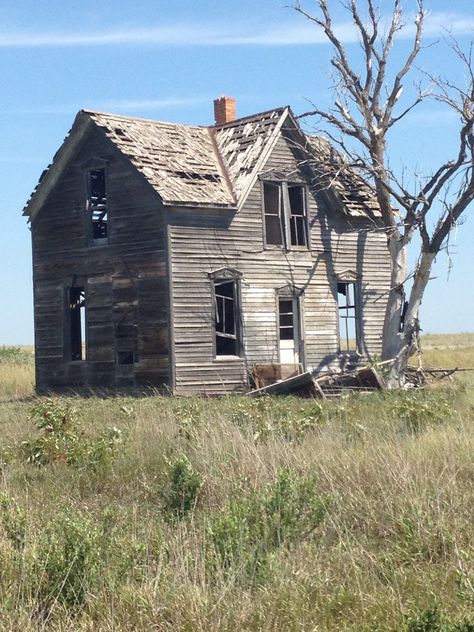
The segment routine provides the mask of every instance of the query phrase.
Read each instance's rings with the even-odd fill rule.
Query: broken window
[[[92,242],[102,242],[108,239],[107,197],[106,184],[106,171],[103,167],[102,169],[93,169],[88,172],[88,199],[87,208],[90,215],[92,227]]]
[[[305,200],[305,190],[304,186],[298,185],[288,185],[289,213],[290,235],[290,243],[294,246],[307,246],[307,224]]]
[[[357,320],[356,287],[355,282],[338,282],[337,287],[339,322],[339,328],[340,350],[343,352],[358,352]]]
[[[216,356],[239,355],[238,332],[238,311],[237,284],[235,280],[214,280],[215,309],[215,336]]]
[[[283,245],[283,230],[281,212],[281,193],[279,185],[268,183],[264,183],[264,205],[265,227],[265,236],[267,244],[276,245]]]
[[[84,287],[70,287],[68,293],[69,338],[70,356],[70,361],[78,361],[85,360],[87,355],[87,338],[86,315],[86,297]]]
[[[295,246],[308,247],[307,215],[306,206],[306,190],[304,185],[298,184],[264,182],[263,187],[265,234],[265,241],[267,245],[283,245],[288,249]]]

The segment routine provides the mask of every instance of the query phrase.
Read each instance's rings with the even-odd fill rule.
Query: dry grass
[[[454,382],[444,388],[404,394],[378,394],[323,403],[293,398],[251,401],[238,397],[211,400],[158,398],[105,400],[72,398],[43,403],[50,425],[70,407],[77,408],[77,423],[65,437],[50,430],[44,436],[57,442],[50,464],[40,467],[28,463],[21,442],[42,436],[29,417],[34,402],[14,400],[2,384],[0,468],[0,630],[127,630],[293,630],[469,632],[463,621],[473,622],[474,584],[474,392],[469,384]],[[174,514],[171,502],[180,492],[193,498],[188,512]],[[103,433],[115,426],[123,438],[112,445]],[[454,349],[436,349],[439,365],[445,365]],[[32,395],[27,382],[15,392],[17,397]],[[474,367],[474,352],[466,351],[466,360]]]

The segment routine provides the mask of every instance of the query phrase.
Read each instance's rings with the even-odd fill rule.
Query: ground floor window
[[[337,282],[337,288],[339,323],[339,343],[341,352],[357,352],[359,347],[358,340],[358,328],[357,324],[358,318],[357,295],[357,290],[356,283],[352,282]]]
[[[70,287],[67,293],[68,297],[67,304],[67,313],[69,340],[68,339],[69,355],[70,361],[78,361],[85,360],[87,356],[87,334],[86,311],[86,294],[84,286]]]
[[[301,363],[300,352],[301,335],[300,328],[300,323],[299,300],[298,296],[280,296],[278,302],[278,322],[279,344],[279,359],[281,364],[297,364]]]
[[[237,356],[240,354],[239,343],[239,310],[237,284],[236,279],[214,279],[214,286],[215,310],[215,350],[216,356],[225,356],[230,355]]]

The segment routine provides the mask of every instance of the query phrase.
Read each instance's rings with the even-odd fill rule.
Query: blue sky
[[[59,0],[18,0],[0,5],[0,50],[2,85],[0,108],[0,180],[2,223],[0,234],[0,344],[25,344],[33,342],[30,236],[22,209],[38,179],[66,135],[78,109],[87,108],[171,121],[204,124],[212,123],[212,100],[225,93],[237,97],[238,115],[242,116],[289,103],[297,114],[307,110],[311,101],[324,108],[330,105],[328,70],[329,49],[316,29],[288,7],[289,0],[139,0],[128,2],[82,0],[76,3]],[[449,258],[441,254],[423,306],[422,327],[429,332],[474,331],[474,294],[472,279],[474,225],[472,208],[465,223],[453,235]],[[428,102],[424,111],[415,111],[413,119],[401,125],[393,139],[393,166],[428,170],[454,151],[455,120],[447,111]],[[443,27],[449,27],[462,44],[467,44],[474,35],[474,12],[472,0],[457,0],[448,11],[445,0],[426,0],[431,13],[427,30],[428,44],[443,36]],[[420,67],[462,80],[445,45],[426,48],[419,62]],[[352,28],[335,0],[335,25],[352,54],[359,50]],[[400,41],[400,55],[408,42]],[[407,14],[414,2],[406,0]]]

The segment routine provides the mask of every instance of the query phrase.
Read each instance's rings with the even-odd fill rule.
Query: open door
[[[300,326],[299,301],[297,297],[279,297],[279,356],[280,364],[289,365],[297,365],[303,362],[300,356],[301,338]]]

